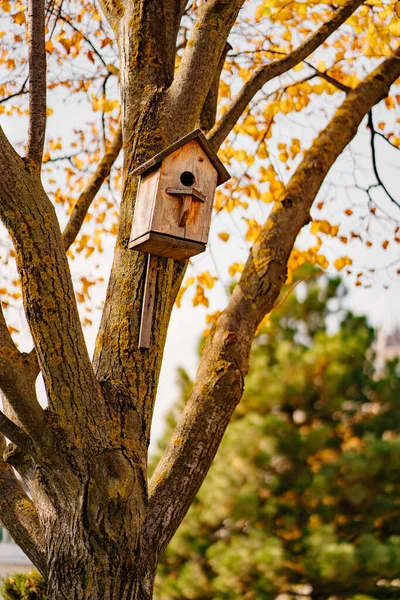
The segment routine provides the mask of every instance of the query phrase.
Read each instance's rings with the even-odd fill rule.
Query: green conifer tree
[[[373,346],[374,332],[365,318],[344,311],[342,307],[343,287],[338,280],[323,281],[312,278],[298,288],[298,295],[292,293],[271,315],[270,322],[255,342],[243,399],[228,430],[207,478],[189,512],[162,560],[156,586],[156,600],[190,599],[247,600],[271,600],[283,593],[291,597],[321,600],[334,596],[338,598],[400,598],[400,455],[400,374],[395,362],[388,365],[384,373],[376,374]],[[166,432],[159,448],[164,445],[191,384],[187,374],[180,370],[182,398],[168,416]]]

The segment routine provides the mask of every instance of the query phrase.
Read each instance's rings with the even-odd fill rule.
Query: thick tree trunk
[[[52,553],[52,561],[47,594],[49,600],[151,600],[153,596],[153,588],[154,576],[143,572],[138,567],[134,553],[130,552],[128,547],[121,547],[116,555],[111,552],[106,552],[97,548],[86,532],[77,532],[74,528],[74,524],[70,522],[70,527],[64,526],[63,535],[53,544]]]
[[[144,499],[138,497],[130,463],[119,451],[98,455],[84,474],[69,477],[70,487],[57,497],[56,501],[41,511],[48,516],[44,525],[47,549],[48,583],[48,600],[151,600],[155,573],[154,563],[151,559],[151,549],[143,550],[142,525],[145,513]]]

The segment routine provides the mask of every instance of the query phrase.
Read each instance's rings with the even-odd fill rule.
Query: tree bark
[[[112,522],[109,527],[99,521],[99,525],[108,531],[103,535],[96,535],[85,520],[83,512],[77,506],[77,511],[61,516],[60,522],[61,526],[52,527],[50,543],[48,549],[49,564],[48,581],[48,600],[151,600],[153,596],[154,573],[147,572],[141,567],[140,552],[140,540],[136,540],[135,545],[124,535],[119,535],[120,528],[125,530],[127,516],[123,510],[118,517],[111,509],[108,515]],[[121,522],[125,516],[125,523]]]
[[[38,178],[39,149],[35,160],[19,158],[0,129],[0,216],[13,238],[22,284],[25,308],[36,351],[24,356],[14,346],[0,311],[0,386],[12,410],[0,418],[0,431],[18,445],[20,471],[29,487],[32,501],[23,491],[10,465],[10,451],[0,463],[0,518],[48,580],[48,600],[151,600],[158,560],[187,511],[208,470],[232,414],[242,394],[252,340],[260,320],[272,308],[285,279],[287,261],[299,230],[309,219],[309,210],[326,174],[346,144],[351,141],[368,109],[385,96],[400,71],[399,57],[388,59],[354,90],[305,156],[252,248],[242,277],[225,311],[219,317],[206,344],[193,391],[170,444],[153,477],[148,491],[147,459],[151,422],[170,315],[188,262],[157,257],[157,282],[150,349],[138,348],[146,255],[127,249],[138,183],[131,170],[202,122],[209,128],[214,123],[218,78],[227,37],[244,1],[240,0],[211,0],[201,3],[196,24],[179,68],[174,76],[175,45],[185,0],[103,0],[103,9],[113,27],[121,53],[122,135],[124,150],[124,182],[115,254],[92,364],[89,359],[79,319],[65,248],[73,241],[96,192],[122,145],[120,131],[78,203],[63,239],[53,207]],[[48,395],[48,409],[42,410],[35,395],[35,381],[40,367]],[[340,12],[332,32],[361,2],[353,0]],[[216,147],[222,132],[220,123],[210,137]],[[232,104],[239,113],[249,100],[247,85],[245,102]],[[250,91],[256,94],[265,78],[265,72]],[[332,31],[324,29],[323,40]],[[43,118],[40,136],[45,134]]]

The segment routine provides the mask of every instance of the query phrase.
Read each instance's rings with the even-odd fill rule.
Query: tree
[[[104,20],[92,3],[29,0],[27,17],[22,5],[1,4],[9,24],[2,33],[2,61],[14,76],[2,83],[4,114],[24,114],[23,103],[29,90],[29,119],[26,149],[23,159],[0,130],[0,216],[14,244],[8,255],[16,260],[26,317],[35,347],[30,353],[19,352],[4,318],[0,314],[0,385],[4,398],[0,429],[11,445],[2,440],[4,455],[0,473],[1,521],[47,580],[49,599],[151,599],[156,567],[203,481],[231,417],[242,395],[251,344],[260,323],[274,306],[289,267],[299,265],[299,254],[291,255],[297,235],[310,220],[310,208],[333,163],[354,136],[365,116],[387,95],[400,73],[398,43],[398,5],[358,0],[283,8],[280,1],[268,2],[255,12],[241,0],[209,0],[188,5],[182,0],[101,1]],[[274,91],[260,129],[244,111],[252,99],[265,99],[266,83],[298,66],[313,52],[327,44],[327,53],[350,53],[349,61],[335,54],[336,69],[327,73],[319,64],[308,77],[320,77],[329,93],[344,99],[298,163],[286,186],[267,168],[268,200],[274,200],[268,220],[250,233],[254,242],[231,299],[215,322],[204,349],[190,399],[151,481],[147,482],[147,454],[152,414],[169,319],[187,266],[186,262],[157,258],[157,281],[151,347],[147,351],[137,347],[146,257],[127,248],[138,180],[129,174],[137,166],[200,124],[216,151],[235,126],[259,140],[258,157],[266,156],[266,143],[277,112],[302,111],[314,90],[290,88]],[[122,191],[113,263],[93,360],[87,352],[66,252],[77,237],[87,218],[102,224],[109,204],[94,199],[119,153],[123,139]],[[93,82],[102,81],[102,95],[91,95],[92,108],[100,113],[103,138],[94,126],[90,141],[83,130],[76,131],[69,156],[54,156],[63,142],[50,138],[45,153],[46,104],[46,52],[51,66],[47,92],[62,86],[85,97]],[[243,28],[245,67],[235,55],[227,64],[243,84],[231,102],[226,103],[226,81],[219,76],[229,49],[228,35],[239,35]],[[46,164],[58,158],[66,159],[65,190],[54,189]],[[101,245],[97,228],[79,236],[75,253],[85,248],[87,256]],[[118,80],[121,94],[121,126],[117,125],[118,102],[107,96],[109,79]],[[36,398],[35,381],[41,372],[49,404],[43,409]],[[52,200],[70,208],[66,229],[62,230]],[[390,122],[382,134],[395,148],[398,143]],[[84,181],[85,168],[99,161],[89,181]],[[217,88],[225,98],[216,121]],[[119,54],[119,68],[107,59],[115,47]],[[28,57],[23,34],[15,28],[28,26]],[[374,200],[368,187],[368,212],[375,213]],[[26,494],[12,468],[18,471],[31,495]],[[326,259],[314,250],[312,259],[324,265]],[[362,47],[366,61],[352,61]],[[93,282],[82,277],[85,295],[88,289]],[[396,97],[386,98],[388,109],[395,105]],[[327,231],[326,223],[318,223],[317,231]],[[276,25],[276,34],[268,32],[269,23]],[[88,77],[75,76],[90,67]],[[75,203],[71,192],[82,190]],[[289,152],[296,157],[298,143]],[[106,147],[100,160],[100,143]],[[262,36],[255,33],[263,23]]]
[[[256,341],[251,354],[251,367],[240,408],[234,416],[203,486],[161,561],[155,591],[158,600],[185,599],[272,599],[283,593],[293,598],[299,595],[321,600],[331,596],[346,598],[394,598],[400,596],[398,588],[390,582],[397,579],[400,562],[399,497],[400,479],[397,466],[400,451],[399,434],[400,415],[398,397],[400,385],[398,362],[390,364],[384,373],[376,374],[373,346],[374,334],[366,319],[337,309],[343,290],[338,279],[320,285],[314,280],[308,280],[307,296],[301,302],[293,295],[276,311]],[[161,451],[167,442],[183,401],[169,415],[167,432],[160,445]],[[190,389],[190,378],[182,371],[180,378],[184,401]],[[336,320],[337,332],[327,333],[327,323]]]

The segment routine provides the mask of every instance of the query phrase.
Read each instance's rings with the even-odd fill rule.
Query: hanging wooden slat
[[[150,345],[152,326],[157,274],[157,256],[152,254],[148,254],[144,292],[143,299],[141,319],[141,324],[139,338],[139,348],[149,348]]]

